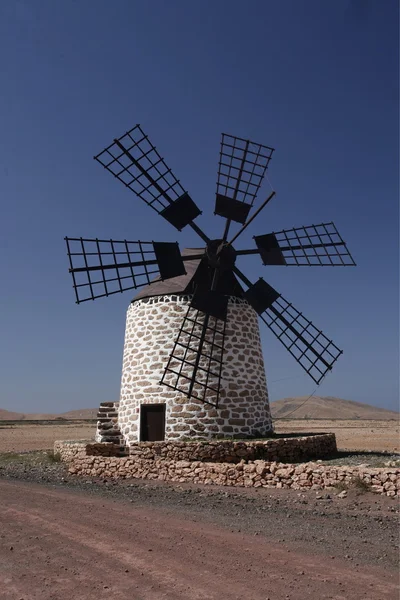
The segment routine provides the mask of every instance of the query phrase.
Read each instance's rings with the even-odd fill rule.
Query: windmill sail
[[[331,370],[333,365],[343,352],[320,330],[280,294],[261,278],[256,284],[252,285],[245,294],[246,298],[269,328],[312,379],[319,384],[327,372]]]
[[[219,164],[218,168],[215,213],[226,218],[244,224],[249,211],[255,200],[262,182],[274,149],[257,143],[227,134],[222,134]]]
[[[333,222],[301,227],[254,237],[258,250],[265,265],[312,266],[355,266],[355,263],[346,245],[335,226]]]
[[[73,278],[73,286],[75,290],[77,303],[119,293],[151,284],[156,276],[166,280],[186,273],[183,260],[177,243],[160,242],[124,241],[78,238],[65,238],[70,264],[70,272]]]
[[[202,213],[178,180],[140,126],[136,126],[119,138],[97,155],[95,159],[115,177],[170,223],[179,230],[190,224],[204,241],[208,239],[192,221]]]

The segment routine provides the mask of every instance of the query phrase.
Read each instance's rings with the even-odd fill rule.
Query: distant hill
[[[3,420],[21,421],[26,420],[59,420],[66,419],[64,420],[81,419],[95,419],[99,408],[88,408],[86,409],[82,409],[74,410],[59,414],[42,414],[38,413],[30,414],[20,413],[8,411],[4,409],[0,409],[0,421]]]
[[[95,419],[97,415],[99,408],[88,408],[86,409],[81,409],[69,411],[60,415],[55,415],[55,417],[60,416],[66,419]]]
[[[20,413],[8,411],[4,409],[0,409],[0,420],[19,420],[25,416]]]
[[[285,398],[271,403],[272,418],[282,418],[286,417],[296,419],[367,419],[384,420],[399,419],[400,413],[376,407],[366,404],[333,397],[324,397],[314,396],[309,399],[305,396]],[[95,419],[99,408],[87,408],[74,410],[59,414],[42,414],[38,413],[30,414],[19,413],[0,409],[0,420],[52,420]]]
[[[333,397],[325,397],[313,396],[307,400],[307,396],[302,397],[293,397],[281,399],[271,403],[271,410],[273,418],[282,418],[286,417],[296,419],[367,419],[384,420],[399,419],[400,413],[376,407],[363,403],[351,401]]]

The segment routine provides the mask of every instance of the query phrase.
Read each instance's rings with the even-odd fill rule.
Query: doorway
[[[163,441],[165,437],[165,404],[143,404],[141,407],[141,415],[140,438],[141,441]]]

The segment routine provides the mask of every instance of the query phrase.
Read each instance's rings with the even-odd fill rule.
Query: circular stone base
[[[139,460],[193,461],[226,463],[234,463],[261,460],[272,462],[294,463],[305,462],[311,459],[320,459],[334,455],[337,451],[335,433],[315,433],[303,435],[293,434],[283,434],[260,440],[229,440],[193,441],[136,442],[125,448],[110,443],[80,442],[62,441],[56,442],[54,450],[61,455],[62,459],[68,462],[79,456],[127,456]]]

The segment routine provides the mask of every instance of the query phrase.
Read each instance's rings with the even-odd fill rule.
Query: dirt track
[[[1,481],[0,486],[2,509],[0,515],[0,599],[5,600],[86,600],[106,598],[116,600],[215,600],[267,600],[319,600],[323,598],[335,600],[393,600],[398,598],[395,570],[376,566],[376,561],[361,566],[345,560],[342,556],[330,557],[308,543],[286,544],[275,539],[276,528],[270,538],[241,532],[210,522],[199,513],[151,507],[133,506],[126,500],[99,497],[74,491],[17,482]],[[291,527],[290,520],[282,519],[280,535]],[[320,522],[328,522],[325,516]]]

